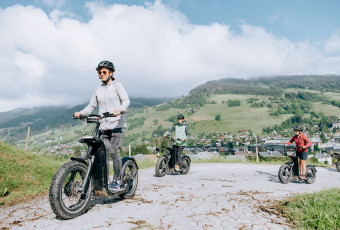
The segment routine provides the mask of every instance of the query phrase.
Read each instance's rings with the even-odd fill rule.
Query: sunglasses
[[[105,70],[103,71],[98,71],[98,75],[104,74],[105,75],[110,72]]]

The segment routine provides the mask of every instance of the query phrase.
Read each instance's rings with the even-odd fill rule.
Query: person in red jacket
[[[306,161],[308,157],[308,147],[312,146],[311,145],[311,142],[307,137],[306,135],[302,133],[302,128],[298,127],[294,127],[294,130],[295,134],[291,140],[287,143],[284,145],[287,146],[293,143],[294,141],[296,145],[296,155],[298,158],[298,162],[300,178],[302,179],[306,179]]]

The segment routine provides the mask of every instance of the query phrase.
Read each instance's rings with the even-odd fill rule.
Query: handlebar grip
[[[78,116],[80,117],[75,117],[73,114],[73,119],[83,119],[88,118],[86,116],[82,115]]]
[[[119,115],[115,115],[111,113],[107,112],[105,112],[104,114],[103,112],[103,117],[116,117]],[[120,114],[124,114],[125,112],[126,111],[121,111]]]

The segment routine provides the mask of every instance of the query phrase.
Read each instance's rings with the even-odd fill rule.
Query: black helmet
[[[294,129],[294,131],[302,131],[302,128],[297,126],[295,126]]]
[[[97,72],[98,71],[102,68],[106,68],[113,72],[115,72],[115,68],[112,62],[108,61],[101,61],[96,68]]]
[[[179,114],[177,118],[178,119],[184,119],[184,115],[183,114]]]

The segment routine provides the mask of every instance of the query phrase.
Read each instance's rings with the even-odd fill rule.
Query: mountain
[[[79,111],[84,108],[88,104],[82,104],[73,107],[67,106],[54,106],[42,107],[27,109],[16,109],[11,111],[0,113],[0,132],[1,136],[0,140],[8,142],[14,144],[19,140],[25,138],[27,131],[27,126],[30,126],[30,130],[32,135],[47,131],[51,129],[63,127],[70,127],[75,126],[81,123],[72,119],[74,112]],[[170,98],[130,98],[131,103],[130,104],[129,111],[133,111],[137,109],[142,108],[145,106],[153,106],[170,100]]]
[[[328,128],[332,121],[336,121],[340,113],[340,75],[297,75],[293,76],[260,77],[249,79],[224,79],[209,81],[191,90],[187,96],[139,111],[128,116],[128,129],[126,134],[127,144],[136,140],[151,140],[155,134],[160,135],[172,125],[179,113],[184,114],[193,136],[197,137],[204,132],[212,133],[217,132],[237,134],[244,130],[248,130],[258,135],[262,135],[274,129],[281,132],[288,128],[304,123],[311,133],[316,131],[315,125],[322,131]]]
[[[161,135],[170,128],[179,113],[184,114],[192,135],[196,137],[204,132],[222,132],[236,134],[241,130],[248,130],[259,135],[274,129],[283,130],[287,127],[303,122],[312,127],[318,124],[322,121],[322,125],[326,127],[340,114],[340,76],[333,75],[329,76],[307,75],[299,76],[284,76],[260,77],[249,79],[224,79],[209,81],[191,90],[187,96],[171,100],[167,99],[157,99],[131,98],[131,105],[127,117],[127,123],[128,127],[125,138],[125,144],[153,139],[154,135]],[[83,108],[86,104],[73,107],[53,107],[37,108],[30,110],[23,110],[18,113],[14,111],[4,113],[0,113],[0,134],[1,140],[16,144],[21,139],[25,139],[28,124],[30,125],[32,138],[37,135],[46,133],[44,138],[52,141],[52,137],[56,140],[56,135],[63,136],[63,140],[57,143],[67,143],[76,140],[84,127],[84,123],[70,119],[74,112]],[[53,129],[60,130],[52,134],[47,132]],[[12,114],[14,119],[9,119]]]

